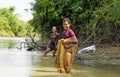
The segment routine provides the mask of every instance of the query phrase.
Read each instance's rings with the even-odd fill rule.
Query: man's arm
[[[50,45],[51,41],[49,39],[47,46],[48,47]]]

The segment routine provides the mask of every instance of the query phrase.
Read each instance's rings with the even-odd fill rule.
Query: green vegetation
[[[70,18],[72,23],[71,27],[75,32],[77,36],[81,42],[86,41],[88,42],[91,41],[95,43],[120,43],[120,8],[119,10],[120,5],[120,1],[118,0],[35,0],[35,2],[30,4],[32,5],[31,9],[33,12],[33,19],[27,22],[22,21],[18,19],[18,15],[13,14],[14,10],[14,7],[6,8],[1,8],[0,11],[0,36],[7,36],[11,37],[18,36],[16,37],[25,36],[27,33],[29,29],[30,33],[33,29],[34,26],[34,31],[42,34],[42,36],[45,36],[49,34],[47,33],[50,33],[52,26],[56,26],[60,34],[62,30],[62,19],[66,17]]]
[[[14,7],[9,7],[11,8],[0,8],[0,36],[3,37],[12,37],[17,36],[15,37],[25,36],[27,34],[28,30],[31,31],[32,31],[32,26],[26,22],[22,21],[19,19],[18,18],[17,14],[15,15],[13,14],[14,10]]]
[[[34,17],[32,21],[31,19],[31,23],[34,27],[37,32],[41,32],[43,36],[46,36],[50,31],[52,26],[56,25],[58,29],[59,32],[61,32],[62,28],[62,20],[64,17],[68,17],[70,18],[72,22],[72,26],[71,27],[75,32],[77,36],[80,40],[85,41],[85,40],[100,43],[120,43],[120,8],[119,10],[120,4],[120,0],[35,0],[35,3],[31,3],[32,7],[33,15]]]

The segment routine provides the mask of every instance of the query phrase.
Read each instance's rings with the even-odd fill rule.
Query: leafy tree
[[[32,26],[26,22],[22,21],[19,19],[18,20],[18,16],[13,14],[15,7],[11,7],[9,8],[1,8],[0,11],[0,36],[17,36],[17,37],[21,36],[25,36],[27,32],[28,28],[31,28],[31,30],[29,29],[31,32],[32,30]]]
[[[101,43],[106,43],[104,42],[111,43],[120,43],[120,36],[119,38],[120,32],[120,16],[119,16],[120,11],[119,9],[120,5],[120,1],[118,0],[35,0],[35,3],[31,3],[32,6],[33,16],[34,17],[32,21],[31,19],[31,24],[34,26],[35,30],[36,30],[46,36],[49,32],[50,31],[52,26],[56,25],[60,33],[62,29],[61,27],[62,23],[62,19],[66,17],[68,17],[71,19],[72,23],[71,28],[74,29],[75,32],[77,36],[80,40],[89,40],[94,42],[98,41],[97,42],[101,41]]]

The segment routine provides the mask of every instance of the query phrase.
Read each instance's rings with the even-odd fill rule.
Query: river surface
[[[49,53],[46,59],[42,58],[42,53],[44,52],[38,51],[26,51],[26,49],[24,48],[19,49],[15,47],[8,49],[9,45],[9,44],[19,42],[25,41],[22,39],[12,39],[14,40],[8,39],[0,39],[0,70],[0,77],[120,77],[120,68],[116,66],[117,67],[113,66],[94,67],[87,66],[76,64],[74,63],[72,68],[72,72],[71,74],[61,73],[56,72],[56,70],[54,66],[54,59],[51,54],[52,52]]]

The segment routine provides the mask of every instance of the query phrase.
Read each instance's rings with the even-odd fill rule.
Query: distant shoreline
[[[25,39],[27,37],[0,37],[0,39]]]
[[[22,40],[29,39],[31,38],[25,37],[0,37],[0,40]],[[40,39],[36,37],[35,39],[37,40]]]

